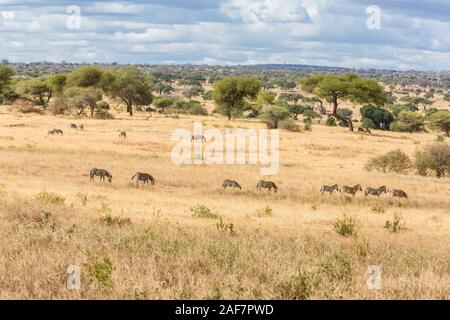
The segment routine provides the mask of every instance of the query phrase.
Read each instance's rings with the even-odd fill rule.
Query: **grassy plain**
[[[234,166],[177,166],[171,163],[170,152],[175,143],[169,137],[176,128],[193,129],[193,120],[202,120],[207,128],[256,128],[264,126],[257,122],[238,120],[227,123],[222,117],[172,117],[138,115],[132,119],[125,116],[110,120],[70,119],[47,116],[14,114],[1,107],[0,122],[0,298],[37,299],[113,298],[124,299],[271,299],[450,299],[450,179],[366,172],[363,166],[369,158],[399,148],[413,157],[416,150],[435,140],[436,133],[408,134],[376,132],[371,136],[350,133],[345,129],[313,125],[313,131],[300,133],[281,132],[281,165],[279,174],[271,178],[279,187],[278,195],[255,191],[255,184],[261,178],[259,167],[250,165]],[[354,199],[336,194],[323,196],[318,192],[321,184],[384,186],[406,190],[410,197],[406,200],[393,199],[388,195],[370,199],[358,194]],[[345,215],[356,218],[357,235],[345,237],[333,231],[334,220]],[[226,224],[233,223],[235,235],[217,228],[218,218],[194,218],[191,209],[198,205],[206,206]],[[82,271],[81,290],[66,290],[66,269],[70,265],[79,265]],[[368,290],[366,270],[371,265],[381,266],[382,274],[382,290]],[[154,174],[157,181],[154,187],[136,187],[129,180],[138,171]],[[105,168],[113,174],[113,184],[88,181],[91,167]],[[394,213],[401,213],[406,229],[393,234],[384,228],[385,222],[393,219]],[[242,191],[222,190],[220,186],[224,178],[236,179],[244,187]],[[85,124],[86,132],[69,131],[71,122]],[[64,129],[64,136],[48,136],[47,131],[54,128]],[[128,139],[118,139],[119,130],[127,131]]]

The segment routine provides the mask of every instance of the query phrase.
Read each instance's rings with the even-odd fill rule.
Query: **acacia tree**
[[[0,64],[0,96],[2,95],[9,86],[11,82],[11,80],[15,73],[14,69],[6,65]]]
[[[126,67],[126,68],[113,71],[114,70],[105,71],[102,77],[101,86],[105,93],[114,98],[120,99],[127,107],[127,112],[133,117],[133,106],[146,105],[151,104],[153,100],[152,89],[152,82],[150,78],[139,69],[135,67]]]
[[[21,81],[16,84],[16,90],[19,95],[28,100],[32,100],[40,106],[45,109],[48,105],[52,97],[53,92],[51,87],[45,79],[41,78],[34,78],[36,79],[25,80]]]
[[[94,111],[97,106],[97,102],[102,99],[102,92],[98,89],[92,88],[72,87],[65,90],[65,97],[69,105],[74,108],[78,109],[78,115],[83,114],[85,109],[89,107],[91,117],[95,116],[94,115]]]
[[[230,120],[242,113],[245,105],[245,98],[252,99],[256,98],[261,89],[262,85],[257,79],[249,77],[228,77],[214,83],[213,99],[217,105],[217,111],[226,116]]]
[[[305,78],[301,79],[300,84],[302,89],[319,97],[331,101],[334,110],[328,115],[337,119],[348,123],[350,131],[354,131],[352,118],[340,116],[338,112],[338,107],[341,100],[346,100],[357,103],[363,104],[368,103],[372,103],[378,106],[384,106],[387,100],[387,96],[382,86],[377,82],[373,80],[364,78],[352,73],[347,73],[343,74],[315,74]]]
[[[433,113],[429,116],[430,123],[432,128],[441,130],[442,131],[448,136],[450,136],[450,113],[446,110],[440,110]]]

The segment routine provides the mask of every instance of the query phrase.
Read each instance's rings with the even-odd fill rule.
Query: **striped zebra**
[[[63,135],[63,131],[59,129],[52,129],[54,130],[50,130],[48,133],[48,135]]]
[[[361,186],[362,185],[358,184],[353,187],[343,186],[340,190],[341,193],[352,194],[350,195],[355,196],[358,191],[363,191]]]
[[[85,131],[83,130],[85,129],[83,124],[80,124],[79,126],[79,130],[81,131]]]
[[[256,185],[257,190],[266,189],[268,189],[270,193],[272,190],[273,189],[276,194],[278,190],[278,188],[274,182],[270,181],[268,181],[260,180],[259,182],[258,180],[257,187]]]
[[[140,180],[141,182],[142,180],[143,184],[147,184],[148,185],[150,180],[151,185],[155,185],[156,180],[155,179],[153,176],[147,173],[137,172],[131,179],[131,181],[136,180],[136,184],[138,184]]]
[[[366,196],[370,195],[379,197],[382,193],[386,193],[387,191],[387,190],[386,186],[383,186],[377,189],[369,187],[365,189],[365,196]]]
[[[240,190],[242,189],[240,185],[235,181],[227,179],[225,179],[222,185],[222,186],[225,190],[227,187],[238,189]]]
[[[333,194],[334,191],[339,191],[339,186],[336,184],[332,186],[324,185],[321,187],[320,191],[322,194],[322,195],[326,192],[332,194]]]
[[[72,123],[71,125],[70,123],[70,130],[78,130],[78,126],[77,125]]]
[[[408,196],[406,192],[402,190],[396,189],[392,189],[390,190],[387,191],[394,197],[403,198],[408,198]]]
[[[108,182],[112,183],[112,176],[107,170],[94,168],[90,171],[90,181],[95,181],[95,176],[99,176],[100,177],[100,181],[105,181],[105,177],[108,177]]]

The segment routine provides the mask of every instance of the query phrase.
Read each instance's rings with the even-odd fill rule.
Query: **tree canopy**
[[[341,100],[347,100],[356,103],[364,104],[365,103],[370,103],[380,107],[385,105],[387,101],[387,95],[382,86],[377,81],[364,78],[352,73],[347,73],[343,74],[315,74],[305,78],[301,79],[300,84],[303,90],[314,94],[320,98],[328,99],[333,105],[333,109],[331,115],[339,120],[343,120],[348,122],[350,130],[353,131],[352,119],[343,117],[338,114],[338,107]]]
[[[245,98],[252,99],[256,98],[261,89],[262,85],[257,79],[248,77],[228,77],[214,83],[214,89],[213,98],[217,106],[217,111],[226,116],[230,120],[234,117],[241,115],[244,110],[245,102]]]

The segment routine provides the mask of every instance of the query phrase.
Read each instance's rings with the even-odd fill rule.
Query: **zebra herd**
[[[404,198],[409,198],[406,192],[402,190],[396,189],[389,189],[385,186],[381,186],[383,187],[377,188],[367,187],[364,191],[365,196],[373,196],[380,197],[382,193],[390,193],[393,197]],[[344,186],[343,185],[341,189],[337,184],[331,186],[323,185],[320,190],[322,194],[326,193],[333,194],[334,190],[344,194],[349,194],[354,197],[358,191],[363,191],[362,186],[359,184],[355,185],[354,187]]]

